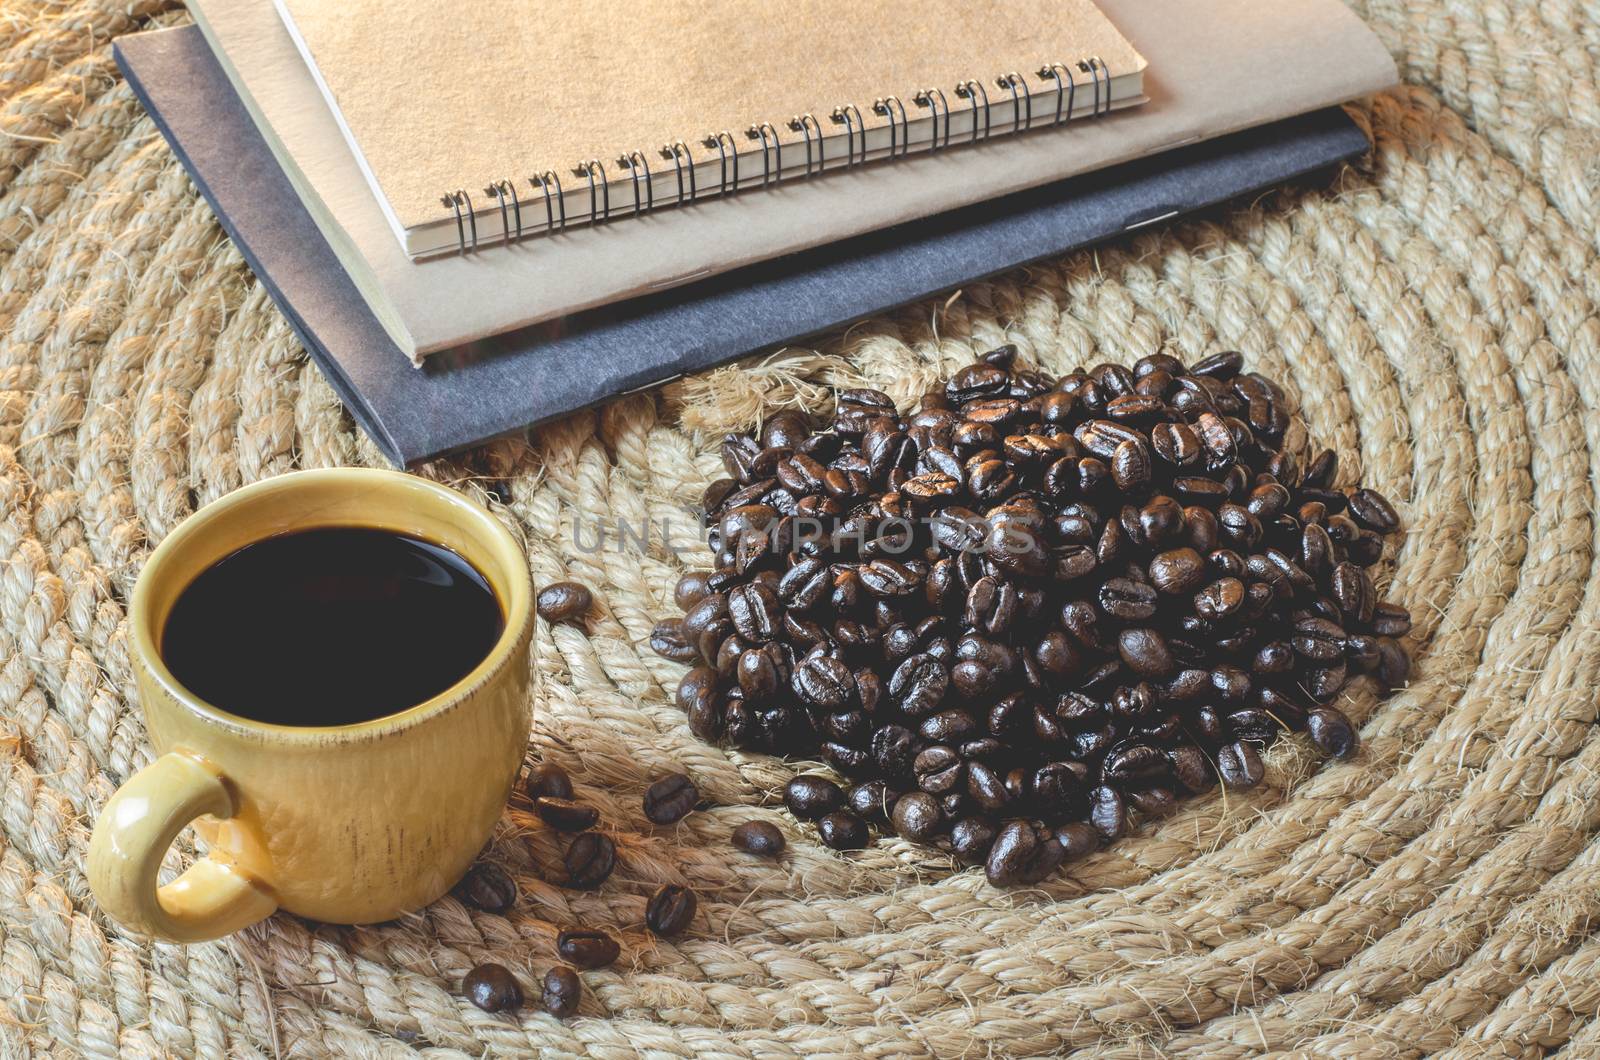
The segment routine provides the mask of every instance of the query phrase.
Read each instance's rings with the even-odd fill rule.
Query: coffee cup
[[[129,651],[149,738],[159,756],[121,786],[97,819],[89,850],[89,885],[104,911],[127,926],[169,941],[194,942],[228,935],[281,909],[316,920],[349,924],[383,921],[417,909],[445,893],[467,870],[500,816],[524,754],[530,727],[529,650],[533,609],[525,553],[513,535],[489,513],[450,489],[411,475],[367,468],[299,471],[252,484],[203,507],[170,533],[153,552],[139,574],[127,619]],[[291,723],[202,698],[176,677],[162,651],[169,620],[187,590],[208,571],[257,542],[332,529],[371,531],[428,543],[468,563],[492,592],[501,620],[481,659],[449,686],[365,720],[331,725]],[[170,845],[192,823],[207,852],[168,884],[158,885],[158,873]],[[239,598],[215,624],[225,635],[229,616],[244,616],[254,601]],[[299,659],[276,659],[296,681]],[[331,665],[323,650],[316,666]]]

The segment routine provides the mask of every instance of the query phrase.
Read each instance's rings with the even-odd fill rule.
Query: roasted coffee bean
[[[946,384],[944,391],[947,400],[954,405],[961,405],[967,402],[995,396],[1004,392],[1009,385],[1010,377],[1006,371],[994,365],[980,362],[969,366],[956,373]]]
[[[890,697],[902,712],[911,718],[920,717],[934,710],[943,701],[951,675],[942,662],[929,655],[922,654],[909,657],[895,669],[886,688]]]
[[[691,571],[682,575],[676,584],[674,592],[674,601],[681,611],[687,611],[711,591],[707,584],[707,572]]]
[[[854,813],[847,811],[836,811],[821,818],[817,823],[819,837],[826,846],[838,850],[849,850],[860,849],[866,846],[870,839],[870,831],[865,821]]]
[[[546,1012],[558,1018],[564,1018],[578,1011],[578,1003],[584,993],[584,984],[576,972],[563,964],[559,964],[544,974],[544,988],[540,998]]]
[[[686,774],[674,773],[657,780],[646,789],[643,798],[643,810],[648,820],[657,825],[670,824],[682,819],[695,809],[699,801],[699,792],[692,780]]]
[[[1085,822],[1075,821],[1059,826],[1055,832],[1055,838],[1062,848],[1064,862],[1078,861],[1099,849],[1101,835],[1093,826]]]
[[[1126,797],[1130,806],[1145,818],[1159,818],[1169,813],[1175,808],[1177,800],[1172,790],[1165,787],[1153,786],[1129,791]]]
[[[794,816],[803,820],[815,820],[844,807],[844,792],[838,785],[823,777],[812,775],[803,775],[793,778],[787,785],[784,792],[785,803]]]
[[[1330,584],[1331,594],[1346,622],[1358,625],[1366,625],[1372,622],[1376,606],[1376,591],[1370,577],[1365,570],[1349,562],[1342,562],[1333,568]]]
[[[551,624],[562,623],[578,624],[582,622],[593,606],[593,598],[589,589],[580,583],[568,581],[549,584],[537,593],[536,608],[538,614]]]
[[[719,568],[675,593],[685,618],[651,638],[675,658],[705,661],[681,682],[677,698],[693,732],[753,749],[825,760],[854,783],[806,812],[827,820],[824,842],[854,846],[885,820],[922,842],[950,830],[942,845],[965,862],[985,857],[1007,816],[1027,814],[1075,858],[1126,829],[1129,804],[1144,818],[1167,813],[1179,792],[1260,783],[1260,748],[1284,731],[1308,730],[1325,752],[1350,745],[1328,708],[1351,674],[1372,674],[1385,689],[1408,679],[1410,662],[1398,640],[1411,626],[1405,609],[1379,602],[1372,572],[1397,521],[1387,500],[1357,486],[1336,490],[1337,458],[1326,452],[1303,464],[1285,444],[1290,420],[1284,390],[1225,352],[1188,369],[1165,353],[1142,358],[1135,369],[1098,364],[1051,383],[1002,350],[927,393],[921,408],[902,416],[880,391],[846,391],[821,431],[794,413],[723,445],[730,479],[708,490],[708,540]]]
[[[929,841],[942,830],[944,823],[943,810],[938,800],[932,795],[922,791],[913,791],[901,796],[895,801],[891,816],[893,826],[899,835],[915,841]]]
[[[1321,707],[1309,712],[1307,719],[1307,732],[1316,746],[1326,754],[1339,759],[1350,759],[1358,752],[1360,745],[1359,735],[1347,717],[1339,710],[1329,707]]]
[[[1098,597],[1101,609],[1111,616],[1121,621],[1136,622],[1148,620],[1155,615],[1159,599],[1156,589],[1151,586],[1125,578],[1112,578],[1101,587]]]
[[[659,655],[680,662],[694,662],[699,654],[697,646],[689,637],[681,619],[670,619],[658,623],[652,631],[649,641],[650,648]]]
[[[991,884],[997,886],[1037,883],[1049,876],[1060,866],[1064,858],[1064,850],[1051,831],[1023,820],[1012,820],[1002,826],[995,838],[985,865],[985,874]]]
[[[1215,774],[1208,759],[1200,749],[1192,744],[1184,744],[1168,752],[1173,774],[1181,785],[1190,792],[1197,793],[1207,790],[1215,784]]]
[[[1339,626],[1325,618],[1311,617],[1299,621],[1294,624],[1291,643],[1295,652],[1306,659],[1320,663],[1330,663],[1338,661],[1343,655],[1345,634]]]
[[[580,832],[593,826],[598,820],[598,810],[593,806],[569,799],[544,796],[534,800],[534,808],[540,818],[558,830],[568,832]]]
[[[524,1003],[524,993],[510,970],[497,963],[485,963],[475,967],[466,975],[462,985],[463,992],[474,1005],[484,1011],[492,1013],[517,1009]]]
[[[530,769],[524,781],[524,789],[530,800],[536,800],[542,796],[548,796],[563,799],[571,799],[574,794],[574,788],[568,774],[560,767],[552,763],[541,763]],[[696,673],[696,670],[691,670],[685,678]]]
[[[763,821],[746,821],[737,826],[732,833],[732,842],[740,849],[751,854],[764,857],[775,857],[785,849],[786,841],[781,830],[769,822]]]
[[[886,825],[889,819],[889,813],[894,800],[894,795],[882,780],[872,780],[851,786],[846,791],[846,805],[850,811],[870,824],[880,826]]]
[[[1236,351],[1225,351],[1208,356],[1197,362],[1188,369],[1188,374],[1195,376],[1206,376],[1224,380],[1231,379],[1240,372],[1243,362],[1243,355]]]
[[[609,877],[615,866],[615,845],[610,838],[602,834],[590,831],[579,834],[573,841],[564,855],[564,864],[568,877],[568,886],[580,889],[592,889],[598,887]]]
[[[1230,787],[1245,788],[1253,787],[1264,778],[1264,766],[1257,751],[1250,743],[1239,741],[1224,745],[1217,751],[1217,769],[1222,782]]]
[[[1131,671],[1143,678],[1156,679],[1168,676],[1175,668],[1174,659],[1166,639],[1158,631],[1148,628],[1134,628],[1122,631],[1118,640],[1118,649],[1122,660]]]
[[[1091,790],[1089,798],[1090,805],[1088,821],[1107,842],[1114,841],[1126,831],[1128,823],[1126,810],[1121,794],[1113,787],[1102,785]]]
[[[1005,786],[1003,776],[990,766],[980,761],[969,761],[967,767],[967,790],[969,796],[979,809],[987,813],[999,815],[1006,809],[1010,801],[1010,795]]]
[[[1158,423],[1151,431],[1151,446],[1155,456],[1165,464],[1175,468],[1187,467],[1196,463],[1201,456],[1201,445],[1198,435],[1187,423]]]
[[[1167,776],[1169,763],[1165,755],[1156,747],[1148,744],[1134,743],[1120,746],[1109,753],[1102,766],[1102,772],[1106,781],[1124,790],[1152,784]]]
[[[620,947],[616,940],[604,932],[593,930],[564,930],[557,935],[556,951],[562,959],[579,969],[593,969],[608,966],[615,962],[620,954]]]
[[[1369,488],[1361,488],[1349,493],[1348,504],[1351,516],[1364,528],[1386,534],[1394,532],[1399,526],[1399,518],[1388,499],[1377,491]]]
[[[939,712],[924,719],[918,729],[918,733],[923,739],[933,743],[943,743],[958,745],[979,735],[979,722],[966,710],[953,709]]]
[[[828,655],[810,655],[796,667],[791,681],[794,693],[805,703],[819,709],[834,712],[848,708],[856,698],[856,689],[853,675],[847,665]]]
[[[1161,592],[1175,595],[1195,591],[1206,576],[1205,562],[1199,552],[1192,548],[1185,547],[1162,552],[1150,560],[1149,575],[1153,586]]]
[[[1221,621],[1229,618],[1240,611],[1246,600],[1246,588],[1243,582],[1234,577],[1225,577],[1212,582],[1196,594],[1194,602],[1196,614],[1210,621]]]
[[[951,852],[962,862],[969,865],[982,864],[987,858],[998,831],[994,823],[984,817],[970,816],[954,822],[950,831]]]
[[[872,738],[871,747],[872,758],[882,776],[891,781],[910,781],[917,749],[916,736],[909,730],[896,724],[888,724],[879,729]]]
[[[696,913],[698,904],[696,894],[686,886],[668,884],[658,889],[648,902],[645,915],[645,924],[650,931],[658,936],[670,938],[681,934],[688,928]]]
[[[481,910],[492,913],[502,913],[514,906],[518,893],[515,883],[502,867],[492,862],[479,862],[474,864],[452,890],[452,894],[460,900]]]
[[[955,790],[963,783],[965,776],[965,767],[958,753],[948,746],[935,745],[918,752],[913,764],[913,776],[918,787],[931,794],[943,795]]]
[[[728,595],[728,613],[735,629],[744,640],[753,644],[766,642],[779,634],[781,626],[781,616],[776,593],[764,583],[757,581],[735,587]]]

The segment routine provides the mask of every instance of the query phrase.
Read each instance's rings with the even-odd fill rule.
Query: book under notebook
[[[680,209],[655,211],[629,223],[574,227],[554,237],[529,239],[489,251],[414,261],[402,250],[277,12],[259,0],[188,0],[189,7],[235,91],[341,264],[401,353],[420,364],[427,355],[560,316],[705,280],[718,274],[942,212],[1352,98],[1394,83],[1396,70],[1384,46],[1341,0],[1203,0],[1101,0],[1104,10],[1153,64],[1145,85],[1150,103],[1062,128],[1062,136],[1003,136],[896,165],[858,166],[825,179],[794,181]]]
[[[855,319],[1032,259],[1132,230],[1299,175],[1315,172],[1368,149],[1364,134],[1337,107],[746,268],[691,285],[453,348],[413,370],[370,312],[195,26],[121,37],[114,48],[118,64],[227,231],[362,428],[397,465],[414,463],[620,394]]]
[[[773,6],[738,0],[603,0],[536,10],[511,0],[396,5],[382,0],[275,0],[279,12],[403,247],[413,256],[463,250],[722,196],[863,165],[893,162],[1011,134],[1058,135],[1060,126],[1141,101],[1145,59],[1090,0],[974,5],[961,0],[921,0],[913,10],[901,0],[798,0]]]

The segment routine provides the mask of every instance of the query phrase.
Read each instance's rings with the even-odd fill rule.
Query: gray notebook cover
[[[134,90],[243,255],[363,429],[394,462],[408,465],[546,420],[612,397],[850,322],[937,292],[1326,168],[1367,150],[1367,139],[1339,109],[1329,109],[835,244],[434,355],[416,369],[385,334],[302,206],[197,28],[188,26],[124,37],[115,43],[116,59]]]

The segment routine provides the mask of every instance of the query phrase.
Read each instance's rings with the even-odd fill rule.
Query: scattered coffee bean
[[[530,769],[524,783],[524,789],[530,800],[536,800],[541,797],[552,797],[562,799],[573,799],[574,789],[569,776],[562,768],[551,763],[542,763]]]
[[[505,912],[514,905],[518,893],[515,883],[502,867],[492,862],[478,862],[472,866],[452,892],[458,899],[486,912],[495,913]]]
[[[786,805],[794,816],[802,820],[817,820],[844,807],[844,793],[838,785],[823,777],[812,775],[802,775],[791,780],[785,788],[784,797]]]
[[[542,1005],[547,1012],[559,1018],[563,1018],[572,1014],[578,1009],[582,993],[582,984],[579,975],[571,966],[557,965],[549,970],[544,977],[542,987]]]
[[[817,823],[819,835],[825,845],[837,850],[853,850],[865,847],[870,839],[870,831],[865,821],[853,813],[846,811],[836,811],[821,818]]]
[[[732,840],[735,846],[751,854],[764,857],[776,857],[785,849],[786,841],[781,830],[769,822],[763,821],[746,821],[737,826],[732,832]]]
[[[561,958],[580,969],[592,969],[607,966],[615,962],[621,951],[616,940],[604,932],[589,930],[569,930],[560,932],[557,939],[556,949]]]
[[[651,898],[647,904],[645,922],[650,931],[661,937],[674,937],[682,933],[693,919],[697,908],[697,899],[693,891],[686,887],[677,885],[664,885]]]
[[[1283,388],[1245,368],[1239,352],[1218,352],[1189,367],[1161,352],[1128,367],[1102,364],[1052,380],[1017,366],[1015,350],[1003,348],[928,392],[919,408],[903,414],[878,390],[845,391],[831,420],[816,422],[791,409],[754,435],[729,435],[721,449],[728,478],[707,488],[705,521],[717,569],[683,578],[674,596],[685,615],[652,637],[664,654],[693,664],[676,693],[696,734],[762,752],[823,760],[848,779],[849,793],[822,776],[797,777],[784,794],[795,817],[817,822],[825,843],[842,848],[865,844],[873,826],[939,845],[998,880],[1025,883],[1124,834],[1135,820],[1167,814],[1180,796],[1262,782],[1261,749],[1286,733],[1304,732],[1324,754],[1349,757],[1360,745],[1354,727],[1330,705],[1348,681],[1365,675],[1385,691],[1409,679],[1407,610],[1379,599],[1372,571],[1400,520],[1387,498],[1358,484],[1338,486],[1338,457],[1326,450],[1307,461],[1286,443],[1291,411]]]
[[[463,991],[473,1004],[484,1011],[493,1013],[519,1008],[525,999],[522,990],[512,973],[504,966],[494,963],[486,963],[473,968],[463,980]]]
[[[643,807],[645,815],[653,824],[666,825],[680,820],[694,810],[700,799],[698,789],[688,776],[680,773],[674,773],[660,779],[649,786],[643,795]]]
[[[594,807],[584,803],[565,798],[542,796],[534,800],[535,811],[541,819],[560,831],[571,832],[580,832],[592,827],[598,820],[598,810]]]
[[[536,612],[549,623],[581,623],[592,608],[593,598],[589,589],[580,583],[568,581],[549,584],[536,595]]]
[[[580,889],[593,889],[601,885],[611,874],[615,866],[616,853],[613,841],[605,835],[594,832],[584,832],[577,836],[569,846],[564,856],[564,863],[568,877],[568,886]]]

